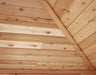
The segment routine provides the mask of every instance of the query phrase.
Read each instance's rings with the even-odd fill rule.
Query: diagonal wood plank
[[[88,67],[89,67],[90,70],[94,70],[95,72],[95,69],[91,62],[89,60],[80,47],[71,34],[67,29],[65,25],[63,23],[59,18],[51,6],[48,2],[47,0],[41,0],[41,3],[44,8],[45,6],[45,8],[48,12],[49,14],[53,19],[61,30],[67,37],[72,44],[73,44],[75,48],[83,59]]]

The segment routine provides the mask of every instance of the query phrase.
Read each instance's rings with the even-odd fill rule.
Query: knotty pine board
[[[36,8],[28,7],[18,6],[5,4],[0,4],[0,14],[7,15],[13,15],[18,16],[31,17],[35,17],[36,19],[36,17],[48,19],[52,19],[51,18],[47,12],[45,11],[47,10]],[[42,13],[43,13],[43,14],[42,15]]]
[[[2,69],[28,69],[26,70],[33,69],[48,69],[53,70],[51,69],[57,70],[55,69],[62,70],[82,70],[80,69],[84,70],[88,69],[84,66],[83,68],[83,66],[77,67],[79,66],[75,66],[69,67],[71,66],[65,66],[63,69],[63,66],[54,66],[50,65],[52,66],[47,65],[49,66],[44,65],[40,66],[42,65],[11,65],[1,64],[0,67]]]
[[[18,6],[28,7],[39,8],[43,9],[39,1],[41,0],[0,0],[0,4],[5,4]],[[22,3],[22,1],[23,1],[23,2]]]
[[[52,44],[54,43],[50,44],[52,43],[47,44],[49,43],[35,42],[30,42],[20,41],[16,41],[4,40],[0,40],[0,47],[4,47],[13,48],[22,48],[35,49],[50,49],[48,50],[52,49],[55,50],[53,49],[58,50],[75,50],[73,46],[74,45],[68,44]]]
[[[3,61],[8,60],[12,61],[11,60],[13,61],[14,60],[18,61],[16,60],[21,61],[32,61],[45,62],[74,62],[78,63],[82,62],[83,64],[83,61],[80,56],[75,57],[75,56],[68,57],[56,56],[40,56],[26,55],[0,55],[1,59],[0,57],[0,60],[5,60]]]
[[[50,36],[45,36],[41,35],[43,36],[39,35],[36,35],[24,34],[10,33],[4,33],[0,32],[0,40],[7,40],[16,41],[20,41],[33,42],[39,42],[48,43],[53,44],[51,43],[58,44],[71,44],[67,38],[66,37],[62,37]]]
[[[15,33],[30,34],[39,35],[43,35],[56,36],[60,36],[65,37],[65,35],[63,35],[63,34],[59,29],[51,28],[47,28],[33,27],[32,26],[30,27],[17,25],[4,24],[0,24],[0,32],[4,32]]]
[[[52,49],[54,50],[50,49],[51,50],[47,49],[31,49],[25,48],[27,49],[23,48],[11,48],[5,47],[1,47],[0,50],[0,55],[31,55],[44,56],[68,56],[66,57],[70,56],[68,57],[73,56],[79,56],[77,52],[74,50],[58,50]]]
[[[51,28],[48,26],[48,24],[53,26],[51,27],[54,28],[52,27],[59,28],[57,27],[56,26],[55,22],[51,19],[42,18],[38,17],[31,17],[21,16],[9,15],[3,14],[5,15],[0,14],[0,23],[7,23],[11,24],[10,22],[11,20],[12,24],[17,24],[23,25],[21,24],[26,25],[30,26],[31,23],[32,25],[35,24],[35,26],[37,22],[38,25],[42,25],[42,23],[44,27],[46,27],[46,26],[45,23],[46,25],[47,23],[47,27]],[[55,23],[55,26],[52,25],[54,25]],[[25,23],[26,24],[24,24],[24,23]],[[43,23],[44,23],[45,24],[43,24]],[[44,26],[44,25],[45,25],[45,26]]]

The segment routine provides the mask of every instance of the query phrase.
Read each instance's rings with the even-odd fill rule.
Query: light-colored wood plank
[[[1,75],[16,75],[14,74],[0,74]]]
[[[34,8],[28,7],[19,6],[11,5],[4,4],[0,4],[0,14],[9,15],[23,16],[28,17],[37,17],[41,18],[50,19],[50,17],[47,12],[43,9]],[[42,13],[43,13],[43,14],[42,15]]]
[[[56,66],[62,66],[63,69],[65,67],[63,66],[68,67],[69,65],[70,69],[72,67],[76,67],[78,65],[79,68],[80,66],[85,67],[85,65],[81,62],[82,63],[70,62],[40,62],[26,61],[0,61],[0,64],[4,64],[8,65],[6,64],[11,65],[15,65],[13,64],[20,65],[41,65],[45,66],[43,65]],[[6,68],[7,68],[7,67],[6,66]]]
[[[67,9],[65,8],[65,12],[62,18],[61,19],[63,23],[64,23],[66,27],[70,26],[71,23],[80,15],[81,15],[82,12],[95,0],[74,0],[69,9]],[[62,1],[63,1],[64,0],[62,0]],[[67,0],[67,1],[68,1],[69,0]],[[67,13],[66,11],[67,10]]]
[[[27,41],[32,42],[39,42],[48,43],[61,44],[70,44],[71,46],[71,43],[67,40],[66,36],[65,38],[63,37],[47,36],[33,35],[26,34],[22,34],[8,33],[0,33],[0,40],[5,40],[18,41],[24,41],[29,42]]]
[[[17,74],[20,75],[81,75],[78,73],[70,73],[72,74],[67,73],[63,74],[59,73],[58,74],[54,73],[56,74],[52,74],[48,73],[50,74]]]
[[[76,57],[72,56],[74,57],[65,57],[57,56],[59,57],[55,56],[40,56],[26,55],[0,55],[0,60],[5,60],[3,61],[8,60],[16,60],[23,61],[21,60],[28,61],[36,61],[40,62],[38,61],[43,62],[74,62],[78,63],[82,62],[83,63],[82,59],[79,57],[78,56]]]
[[[48,73],[55,74],[61,74],[59,75],[68,73],[70,74],[75,73],[89,73],[96,74],[96,72],[92,71],[84,70],[85,71],[77,70],[78,71],[70,70],[15,70],[17,69],[13,70],[12,69],[10,70],[7,69],[3,70],[0,69],[0,73],[4,73],[2,74],[7,73],[20,73],[29,74],[27,73],[36,74],[38,73],[43,74],[50,74]]]
[[[0,47],[13,48],[22,48],[35,49],[43,49],[56,50],[76,50],[72,47],[74,46],[70,44],[59,44],[49,43],[35,42],[30,42],[20,41],[16,41],[4,40],[0,40]]]
[[[53,49],[55,50],[50,49],[52,50],[44,49],[31,49],[17,48],[9,48],[1,47],[0,50],[0,55],[7,55],[5,54],[10,55],[31,55],[44,56],[66,56],[64,57],[69,56],[69,57],[72,56],[79,56],[75,50],[57,50]]]
[[[43,43],[41,42],[26,42],[22,41],[24,42],[16,41],[9,41],[5,40],[7,41],[3,40],[0,40],[0,47],[4,47],[13,48],[23,48],[36,49],[41,49]]]
[[[72,43],[75,45],[75,48],[82,57],[86,64],[89,68],[91,70],[95,70],[94,66],[92,64],[86,56],[80,47],[70,33],[66,28],[65,26],[62,22],[58,17],[57,15],[52,8],[49,3],[45,0],[44,0],[42,1],[41,2],[41,3],[45,8],[53,19],[61,30],[67,37],[70,41]]]
[[[34,27],[30,27],[17,25],[4,24],[0,24],[0,32],[4,32],[15,33],[30,34],[39,35],[44,35],[48,36],[46,35],[51,36],[60,36],[65,37],[65,35],[63,35],[61,31],[59,29],[51,28],[46,28]]]
[[[13,16],[12,15],[2,15],[0,14],[0,23],[7,23],[7,24],[19,24],[22,25],[23,24],[24,25],[30,26],[33,25],[33,26],[37,26],[38,23],[38,26],[43,26],[43,27],[46,27],[47,26],[49,29],[50,27],[48,26],[49,24],[52,25],[53,28],[55,27],[56,28],[57,28],[56,25],[52,19],[44,19],[44,18],[39,18],[39,17],[36,17],[36,18],[35,17]],[[24,23],[26,23],[24,24]],[[11,23],[10,23],[11,22]],[[44,24],[43,24],[44,23]],[[35,25],[34,24],[35,24]],[[45,24],[46,24],[46,25]],[[54,24],[55,24],[55,25]],[[45,25],[45,26],[44,25]]]
[[[42,7],[39,2],[39,0],[0,0],[0,4],[15,5],[18,6],[31,7],[38,8],[42,8]],[[22,1],[23,1],[23,2],[22,3]]]
[[[62,70],[86,70],[88,68],[84,67],[79,67],[77,66],[73,67],[75,66],[69,67],[71,66],[66,67],[66,65],[63,69],[63,66],[54,66],[50,65],[52,66],[47,65],[49,66],[45,65],[41,66],[43,65],[12,65],[0,64],[0,68],[3,69],[26,69],[24,70],[28,69],[26,70],[33,69],[47,69],[54,70],[52,69],[57,70],[55,69]]]
[[[52,43],[52,44],[43,43],[42,48],[43,49],[52,49],[61,50],[59,49],[64,50],[75,50],[73,46],[74,45],[66,44],[56,44]]]

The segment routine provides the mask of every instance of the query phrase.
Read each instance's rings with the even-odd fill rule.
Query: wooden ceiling
[[[0,0],[0,71],[1,75],[14,75],[12,74],[19,75],[95,75],[96,73],[96,22],[96,0]],[[1,74],[4,73],[6,74]]]

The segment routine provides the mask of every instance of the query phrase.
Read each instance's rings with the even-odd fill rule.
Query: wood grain
[[[48,43],[61,44],[70,44],[71,46],[71,44],[67,39],[66,37],[62,37],[50,36],[42,36],[44,35],[40,36],[42,35],[36,35],[24,34],[10,33],[4,33],[0,32],[0,40],[7,40],[16,41],[20,41],[33,42],[39,42]]]
[[[89,68],[91,70],[95,70],[94,66],[92,64],[89,60],[88,58],[78,44],[71,34],[66,28],[66,27],[56,13],[47,1],[43,0],[44,1],[41,1],[42,6],[44,6],[47,11],[48,11],[50,15],[56,23],[62,32],[67,36],[68,40],[70,40],[70,42],[74,44],[75,49],[78,50],[78,54],[79,52],[85,62]]]
[[[4,24],[0,24],[0,32],[4,32],[15,33],[30,34],[39,35],[43,35],[56,36],[60,36],[65,37],[65,35],[63,35],[61,31],[59,29],[51,28],[46,28],[34,27],[30,27],[17,25]]]
[[[75,50],[61,50],[49,49],[51,50],[47,49],[30,49],[26,48],[28,49],[22,48],[9,48],[1,47],[0,50],[0,55],[31,55],[44,56],[59,56],[68,57],[75,56],[79,56]]]

